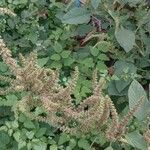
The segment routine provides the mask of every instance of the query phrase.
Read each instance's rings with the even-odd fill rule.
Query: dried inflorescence
[[[150,115],[149,113],[148,120],[148,125],[145,133],[144,134],[144,138],[148,144],[149,148],[150,146]]]
[[[58,70],[53,70],[45,68],[41,68],[37,63],[37,53],[33,52],[26,58],[20,54],[19,57],[19,63],[17,63],[15,59],[12,58],[11,52],[6,46],[2,40],[0,40],[0,53],[4,61],[8,66],[12,72],[13,76],[13,79],[6,77],[0,76],[0,80],[4,80],[12,85],[8,88],[3,90],[1,88],[0,92],[1,96],[10,92],[22,91],[27,92],[27,96],[23,97],[14,108],[15,115],[18,116],[18,111],[22,112],[32,119],[34,119],[48,123],[55,127],[56,127],[65,132],[68,132],[72,134],[83,133],[88,133],[94,130],[101,131],[101,126],[107,123],[111,115],[112,120],[107,130],[106,135],[108,139],[112,141],[117,140],[122,137],[125,131],[125,127],[135,112],[141,104],[143,100],[140,100],[134,108],[119,122],[118,114],[114,105],[112,101],[108,95],[104,95],[102,91],[105,85],[105,80],[101,77],[99,81],[97,75],[97,70],[94,71],[93,76],[93,91],[92,95],[88,97],[84,100],[76,107],[73,103],[73,99],[72,97],[74,89],[77,83],[79,72],[77,67],[72,75],[71,79],[66,87],[61,86],[58,81],[59,81],[59,74]],[[45,112],[42,114],[38,115],[33,111],[38,107],[42,107]]]
[[[127,126],[129,122],[132,118],[134,114],[142,104],[144,100],[144,97],[141,97],[141,98],[137,103],[127,114],[127,115],[124,116],[120,122],[119,119],[119,118],[115,108],[111,101],[110,102],[111,105],[110,106],[111,113],[112,119],[112,121],[109,127],[106,132],[106,137],[111,141],[113,141],[120,140],[125,133],[126,131],[126,126]]]
[[[9,9],[7,8],[0,8],[0,14],[5,14],[13,16],[16,16],[16,14]]]

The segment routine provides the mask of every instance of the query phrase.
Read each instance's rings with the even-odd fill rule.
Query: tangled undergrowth
[[[93,74],[93,93],[77,106],[74,105],[72,95],[77,82],[79,73],[77,67],[73,74],[71,79],[66,87],[61,86],[58,81],[59,81],[59,74],[58,70],[53,70],[45,68],[41,68],[37,63],[37,54],[33,52],[26,58],[20,54],[19,57],[19,62],[12,58],[11,52],[6,46],[1,38],[0,45],[0,53],[4,61],[10,69],[13,74],[13,79],[10,77],[5,77],[1,76],[0,79],[6,82],[10,82],[10,87],[5,90],[1,89],[0,93],[1,95],[12,92],[19,92],[23,91],[28,92],[28,95],[22,98],[14,108],[15,113],[17,118],[18,111],[22,112],[30,118],[47,123],[53,126],[58,128],[64,132],[74,135],[78,133],[84,134],[89,133],[93,130],[98,130],[99,132],[104,124],[108,127],[106,130],[106,137],[111,141],[120,140],[124,135],[126,131],[126,127],[128,123],[138,109],[142,104],[144,98],[142,97],[134,107],[119,121],[119,117],[116,109],[112,101],[109,96],[104,94],[102,90],[103,90],[105,84],[105,80],[103,77],[98,80],[96,69]],[[43,114],[36,116],[33,111],[38,107],[43,107],[46,116],[42,116]],[[148,132],[144,137],[147,137]]]
[[[16,0],[12,1],[2,0],[0,3],[0,108],[0,149],[29,150],[97,150],[101,149],[110,150],[130,150],[135,149],[146,150],[150,150],[150,123],[149,110],[150,104],[148,97],[150,75],[149,68],[150,64],[149,57],[150,16],[149,1],[135,0],[137,1],[123,0],[79,0],[52,1],[46,0]]]

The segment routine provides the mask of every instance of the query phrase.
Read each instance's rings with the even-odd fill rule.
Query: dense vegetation
[[[134,149],[145,150],[150,150],[150,103],[149,99],[150,63],[150,0],[65,0],[61,1],[57,0],[0,0],[0,104],[0,150],[95,150],[130,150]]]

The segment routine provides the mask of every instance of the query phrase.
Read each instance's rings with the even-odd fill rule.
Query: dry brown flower
[[[150,113],[148,117],[147,116],[148,121],[148,125],[145,132],[143,136],[144,136],[144,138],[147,143],[149,148],[150,148]]]
[[[9,9],[7,8],[1,8],[0,6],[0,12],[1,14],[5,14],[15,16],[17,15]]]
[[[119,140],[124,134],[126,126],[136,110],[141,106],[144,98],[141,98],[135,107],[129,111],[129,113],[120,121],[115,107],[112,101],[109,96],[103,93],[103,89],[105,86],[105,79],[101,77],[98,81],[97,70],[94,71],[93,76],[93,92],[90,97],[85,98],[77,107],[71,102],[73,101],[72,96],[74,89],[77,83],[79,72],[77,66],[72,74],[67,86],[65,88],[59,84],[59,71],[46,68],[38,66],[37,59],[37,52],[32,52],[26,59],[21,53],[19,56],[19,63],[13,58],[10,50],[6,46],[2,40],[0,40],[0,54],[2,57],[3,61],[7,64],[13,75],[13,78],[0,76],[0,80],[4,80],[10,83],[11,86],[5,89],[0,89],[0,95],[8,94],[6,93],[11,92],[18,92],[23,91],[27,93],[27,96],[23,97],[17,104],[13,109],[17,118],[19,110],[32,119],[40,121],[45,122],[65,132],[69,132],[71,134],[76,134],[80,133],[85,134],[90,132],[94,130],[100,131],[102,126],[106,124],[108,128],[106,132],[106,137],[111,141]],[[45,114],[37,115],[34,110],[38,107],[42,107]],[[106,123],[111,119],[111,124]],[[146,135],[145,137],[150,137]]]
[[[111,109],[112,121],[110,127],[107,129],[106,136],[110,141],[113,141],[120,140],[123,135],[124,135],[126,131],[126,127],[136,111],[137,111],[142,104],[144,100],[144,97],[141,97],[137,103],[127,114],[128,115],[125,115],[121,121],[119,121],[117,111],[116,113],[116,109],[110,99],[110,106],[112,107]]]

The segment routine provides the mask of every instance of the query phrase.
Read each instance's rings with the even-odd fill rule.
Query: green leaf
[[[27,119],[25,123],[24,121],[24,127],[28,128],[29,129],[34,129],[35,127],[34,123],[28,120]]]
[[[24,147],[26,146],[26,142],[22,140],[21,139],[18,143],[18,150],[19,150]]]
[[[57,61],[61,59],[60,55],[58,54],[53,54],[50,58],[52,59],[50,60],[54,60]]]
[[[17,102],[17,101],[8,100],[4,99],[0,100],[0,106],[15,106]]]
[[[91,91],[89,87],[83,85],[81,89],[81,92],[84,93],[90,93]]]
[[[117,81],[113,80],[109,83],[108,87],[108,91],[109,95],[113,95],[122,96],[127,95],[128,89],[127,88],[123,88],[125,89],[120,91],[122,92],[119,93],[120,89],[119,92],[116,87],[116,82]]]
[[[49,58],[50,57],[44,57],[46,58],[42,58],[38,59],[38,64],[41,68],[42,67],[48,62]]]
[[[105,150],[112,150],[114,149],[110,146],[104,149]]]
[[[22,1],[18,0],[14,0],[12,3],[12,4],[17,5],[21,4],[25,4],[29,1],[27,0],[20,0]]]
[[[101,2],[101,0],[91,0],[91,3],[94,9],[97,9],[99,5]]]
[[[47,144],[39,140],[35,140],[37,141],[34,141],[33,145],[33,149],[36,150],[46,150],[47,148]]]
[[[148,149],[147,144],[144,139],[143,136],[136,131],[135,131],[131,133],[129,133],[125,136],[128,143],[129,144],[136,148],[143,150],[147,150]]]
[[[32,144],[33,143],[29,142],[27,144],[27,149],[30,150],[32,149]]]
[[[81,63],[88,67],[93,67],[94,65],[93,59],[91,58],[85,58],[85,59],[81,61]]]
[[[121,26],[121,27],[116,29],[115,34],[115,36],[118,42],[123,49],[127,52],[128,52],[133,49],[133,47],[135,44],[135,34],[131,31],[126,29]]]
[[[69,146],[70,149],[73,149],[76,145],[77,143],[75,139],[70,139]]]
[[[57,68],[58,69],[62,68],[62,66],[61,62],[57,61],[53,61],[51,64],[51,68]]]
[[[33,131],[30,131],[26,132],[26,135],[28,139],[32,139],[33,138],[35,133]]]
[[[2,72],[6,72],[8,69],[7,65],[2,62],[0,62],[0,71]]]
[[[13,135],[14,139],[18,142],[20,141],[20,135],[21,135],[19,131],[16,131]]]
[[[13,95],[14,94],[10,94],[6,96],[6,99],[10,101],[14,101],[14,102],[18,100],[17,96]]]
[[[99,44],[98,42],[96,47],[100,50],[98,51],[105,52],[106,52],[110,50],[110,46],[111,46],[109,42],[105,41],[100,41]]]
[[[120,60],[116,62],[114,66],[115,70],[115,75],[120,76],[126,73],[124,72],[127,71],[129,75],[130,74],[136,74],[137,70],[137,69],[134,64],[124,61]]]
[[[71,66],[69,65],[73,64],[74,60],[75,61],[72,57],[67,57],[69,58],[63,59],[64,63],[64,66]]]
[[[60,137],[59,138],[58,145],[61,145],[69,141],[70,139],[69,135],[65,133],[62,133]]]
[[[142,105],[140,107],[135,113],[134,116],[141,121],[142,120],[146,118],[150,107],[150,102],[148,101],[146,93],[141,85],[138,81],[134,80],[131,84],[128,91],[129,105],[129,107],[130,109],[134,107],[137,103],[141,97],[144,97],[144,101]]]
[[[50,150],[58,150],[58,146],[56,145],[51,145],[50,148]]]
[[[85,8],[81,7],[77,8],[79,7],[76,7],[72,9],[63,16],[62,22],[68,24],[75,24],[75,25],[79,24],[88,23],[90,20],[90,14]]]
[[[59,52],[63,51],[63,49],[61,45],[57,42],[55,42],[55,45],[53,47],[55,52],[59,53]]]
[[[60,54],[62,58],[68,58],[71,53],[71,51],[67,50],[69,51],[65,50],[67,51],[64,51]]]
[[[2,142],[4,144],[8,144],[10,142],[10,138],[7,133],[3,132],[1,132],[0,135],[0,142]]]
[[[24,114],[20,114],[19,117],[19,122],[23,122],[22,123],[26,121],[26,116]]]
[[[127,88],[131,82],[131,80],[126,80],[120,79],[122,80],[116,80],[115,82],[116,88],[120,94],[124,89],[125,91],[125,88]]]
[[[110,60],[109,59],[109,57],[105,54],[100,54],[98,57],[98,59],[106,61]]]
[[[99,49],[91,47],[90,50],[90,51],[93,56],[97,56],[99,53]]]
[[[96,66],[97,68],[100,72],[108,69],[107,68],[107,67],[104,62],[100,61],[99,60]]]
[[[81,139],[78,141],[78,145],[80,149],[81,148],[85,150],[90,150],[91,149],[90,146],[89,142],[85,139]]]
[[[15,95],[11,94],[10,94],[6,96],[6,99],[1,99],[0,102],[0,106],[13,106],[17,103],[18,99]]]
[[[38,138],[43,136],[46,132],[46,128],[41,128],[36,132],[35,136]]]
[[[7,23],[11,29],[14,29],[15,28],[15,24],[13,20],[11,19],[7,19]]]
[[[38,39],[38,34],[35,32],[31,32],[30,34],[26,35],[26,39],[31,41],[33,44],[37,44],[36,43]]]

